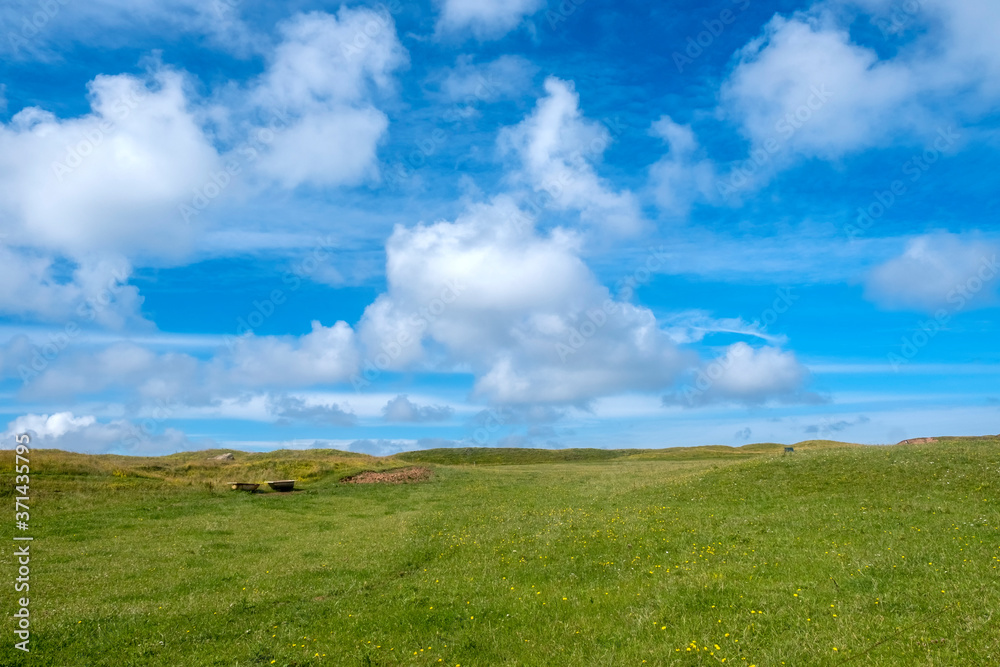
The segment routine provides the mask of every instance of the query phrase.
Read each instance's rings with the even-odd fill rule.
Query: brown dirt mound
[[[937,442],[937,439],[932,437],[927,437],[923,438],[917,438],[909,439],[902,441],[898,444],[902,445],[919,444],[926,444],[933,443]]]
[[[342,480],[343,483],[364,484],[384,483],[393,484],[408,483],[425,481],[431,477],[431,470],[424,467],[412,467],[408,468],[393,470],[382,472],[366,471]]]

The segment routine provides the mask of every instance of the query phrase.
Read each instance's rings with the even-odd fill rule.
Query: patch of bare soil
[[[408,468],[400,469],[382,472],[366,471],[342,480],[343,483],[364,484],[386,483],[391,484],[409,483],[425,481],[431,477],[431,470],[424,467],[412,467]]]
[[[928,437],[924,438],[916,438],[905,440],[897,444],[905,445],[916,444],[927,444],[937,442],[937,439],[932,437]]]

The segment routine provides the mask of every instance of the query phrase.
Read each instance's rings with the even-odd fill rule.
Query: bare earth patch
[[[384,483],[393,484],[417,482],[428,480],[431,476],[431,470],[424,467],[411,467],[402,469],[381,472],[367,471],[341,480],[344,483],[365,484]]]
[[[905,440],[897,444],[903,445],[920,444],[926,444],[933,443],[937,442],[937,438],[929,437],[922,438],[916,438]]]

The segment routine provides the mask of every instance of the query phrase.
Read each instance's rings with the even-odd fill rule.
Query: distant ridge
[[[595,462],[619,460],[685,460],[750,458],[764,454],[782,454],[786,445],[779,443],[753,443],[737,447],[718,445],[707,445],[692,447],[670,447],[654,449],[614,449],[580,448],[556,449],[483,447],[461,447],[420,450],[396,454],[392,458],[412,463],[424,463],[448,465],[504,465],[575,462]],[[810,440],[793,444],[797,451],[861,447],[859,444],[824,440]]]

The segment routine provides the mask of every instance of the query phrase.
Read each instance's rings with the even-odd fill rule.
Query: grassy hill
[[[1000,663],[1000,502],[1000,437],[876,447],[824,442],[800,443],[791,457],[774,444],[677,450],[470,450],[435,450],[382,458],[332,451],[234,453],[234,462],[214,461],[220,450],[154,458],[96,457],[40,450],[32,453],[32,652],[28,660],[7,641],[0,645],[0,664],[79,665],[770,665],[981,665]],[[338,480],[360,469],[384,470],[416,463],[433,468],[431,481],[400,485],[347,485]],[[290,495],[229,492],[221,483],[237,476],[298,477],[304,490]],[[10,548],[2,550],[0,568],[16,571]],[[4,470],[12,470],[11,452],[2,453]],[[12,501],[8,474],[0,493]]]
[[[392,458],[406,462],[448,465],[518,465],[565,462],[597,462],[626,459],[645,460],[698,460],[718,458],[744,458],[755,455],[783,453],[785,445],[773,443],[757,443],[736,448],[727,446],[680,447],[661,449],[572,449],[552,450],[546,449],[477,447],[432,449],[400,454]],[[796,451],[807,451],[840,447],[859,447],[860,445],[830,441],[814,440],[794,444]]]
[[[443,465],[518,465],[565,462],[598,462],[618,459],[647,450],[566,449],[558,450],[520,448],[465,447],[467,448],[439,448],[399,454],[394,457],[400,461],[418,463],[431,463]]]
[[[90,455],[45,449],[33,451],[45,464],[38,472],[39,479],[74,482],[83,489],[103,480],[112,489],[136,487],[160,488],[164,483],[171,486],[199,486],[211,490],[222,490],[231,481],[259,482],[270,479],[296,479],[305,484],[333,482],[362,470],[381,470],[402,465],[395,460],[330,449],[287,450],[259,453],[220,449],[178,453],[160,457],[146,457],[111,455]],[[4,493],[13,496],[13,479],[4,479]],[[231,455],[233,460],[219,460],[220,455]],[[13,458],[10,452],[3,452],[4,460]]]

